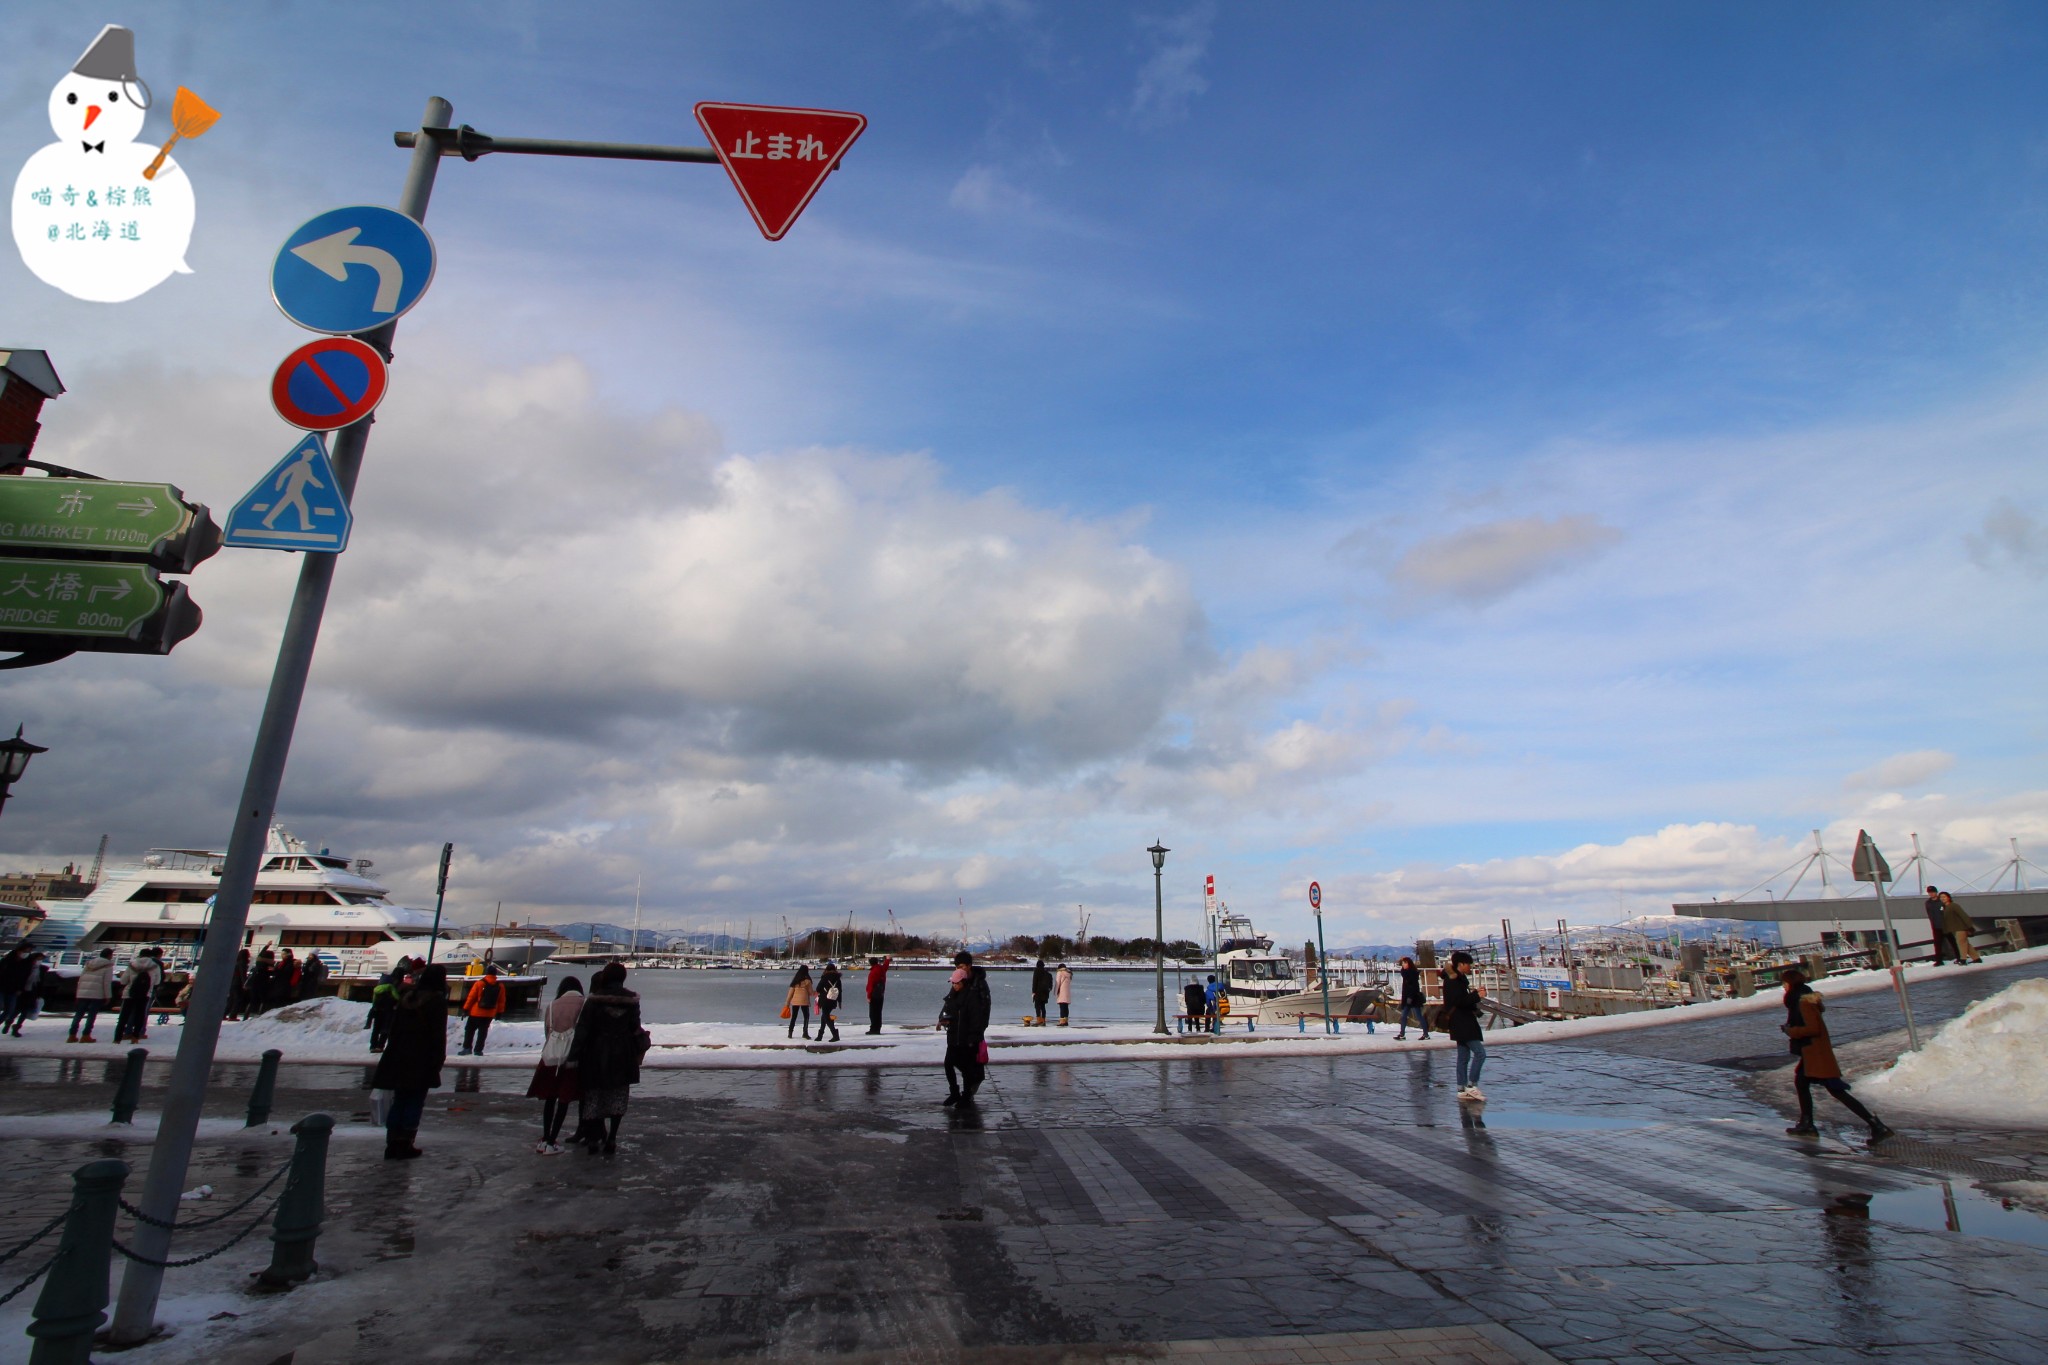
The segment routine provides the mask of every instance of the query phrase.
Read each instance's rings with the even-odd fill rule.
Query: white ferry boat
[[[370,860],[351,860],[308,845],[281,826],[273,825],[254,889],[242,945],[252,951],[291,949],[296,957],[318,956],[339,994],[361,996],[402,957],[426,957],[433,930],[433,913],[393,902],[387,888],[369,879]],[[205,849],[149,849],[139,866],[110,870],[91,894],[81,900],[40,900],[45,919],[31,934],[31,943],[52,954],[61,969],[105,948],[112,948],[118,965],[146,946],[161,947],[168,970],[191,970],[203,941],[225,855]],[[469,963],[485,959],[487,946],[445,935],[433,944],[433,957],[459,978]],[[505,971],[528,966],[527,944],[491,945],[489,957]],[[553,950],[543,943],[531,949],[534,961]]]

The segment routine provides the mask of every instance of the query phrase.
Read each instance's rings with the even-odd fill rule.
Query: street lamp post
[[[14,782],[23,775],[30,759],[36,754],[47,752],[47,748],[22,739],[22,728],[19,724],[14,738],[0,741],[0,808],[4,808]]]
[[[1156,1009],[1155,1034],[1163,1036],[1168,1034],[1164,1002],[1163,967],[1163,892],[1162,887],[1163,867],[1168,849],[1156,841],[1148,850],[1155,870],[1155,999]]]

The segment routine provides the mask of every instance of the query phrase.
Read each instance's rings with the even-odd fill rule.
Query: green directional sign
[[[58,477],[0,477],[0,546],[149,558],[189,531],[195,514],[176,487],[165,483],[120,482]]]
[[[60,635],[107,639],[134,638],[165,602],[165,590],[154,570],[142,565],[51,559],[0,558],[0,634]]]

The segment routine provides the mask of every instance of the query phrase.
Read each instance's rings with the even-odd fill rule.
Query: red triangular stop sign
[[[703,102],[695,106],[696,117],[766,239],[779,240],[793,224],[844,153],[865,130],[866,120],[861,114],[827,110]]]

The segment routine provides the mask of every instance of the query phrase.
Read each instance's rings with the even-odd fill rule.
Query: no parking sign
[[[270,391],[275,409],[289,424],[307,431],[332,431],[352,424],[372,412],[384,396],[388,375],[383,357],[370,345],[351,337],[334,336],[307,343],[291,352],[277,369]]]

